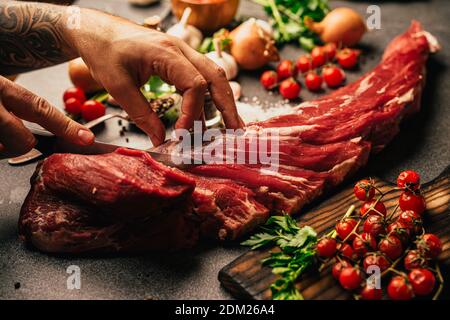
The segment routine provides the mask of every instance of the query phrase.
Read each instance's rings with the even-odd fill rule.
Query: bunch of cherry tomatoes
[[[71,115],[75,117],[81,116],[85,121],[91,121],[96,119],[104,115],[106,109],[105,105],[98,101],[94,100],[87,100],[85,94],[83,90],[77,87],[73,87],[66,90],[63,95],[63,99],[66,112]]]
[[[359,56],[359,50],[345,48],[338,51],[335,43],[329,43],[323,46],[318,46],[313,49],[309,55],[303,55],[299,57],[295,63],[290,60],[283,60],[277,67],[276,71],[266,71],[261,75],[260,80],[261,84],[268,90],[274,89],[278,86],[280,94],[287,99],[294,99],[298,97],[301,90],[301,84],[296,80],[299,73],[304,76],[304,82],[306,87],[311,91],[317,91],[322,89],[322,83],[325,82],[329,88],[335,88],[341,85],[344,81],[346,77],[344,71],[332,62],[337,62],[343,69],[351,69],[355,67],[358,62]]]
[[[433,262],[442,251],[442,245],[440,240],[436,235],[424,232],[422,216],[426,208],[425,201],[420,191],[420,175],[413,171],[407,170],[399,174],[397,181],[397,187],[390,191],[402,190],[398,204],[390,214],[381,199],[389,192],[384,193],[375,186],[373,180],[361,180],[354,185],[354,195],[363,202],[358,214],[353,213],[354,205],[336,225],[333,231],[319,240],[317,246],[317,254],[324,262],[333,261],[332,274],[339,282],[342,287],[355,293],[355,297],[366,300],[376,300],[383,298],[383,289],[374,285],[369,285],[365,279],[365,274],[372,275],[371,266],[377,266],[383,280],[385,276],[391,275],[387,288],[387,296],[393,300],[409,300],[416,296],[427,296],[435,291],[437,277],[440,283],[440,289],[436,290],[435,298],[439,295],[443,283],[438,264]],[[380,195],[375,198],[376,192]]]

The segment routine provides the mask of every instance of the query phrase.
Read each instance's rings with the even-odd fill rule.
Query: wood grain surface
[[[219,279],[221,283],[234,297],[244,299],[271,299],[270,285],[275,281],[276,277],[268,267],[262,267],[260,260],[267,257],[274,248],[264,249],[265,250],[250,251],[241,256],[222,269],[219,274]],[[434,233],[440,237],[443,245],[443,251],[439,257],[440,264],[443,276],[448,279],[450,274],[450,166],[437,178],[431,182],[423,185],[422,189],[427,205],[427,210],[424,216],[424,225],[427,232]],[[344,215],[349,206],[353,204],[358,208],[361,204],[353,195],[353,187],[349,187],[324,202],[316,208],[299,216],[298,224],[312,226],[321,235],[326,233],[332,229],[337,221]],[[331,267],[327,266],[321,273],[311,272],[302,277],[298,283],[298,287],[305,299],[351,299],[353,295],[341,288],[330,272]],[[400,191],[390,193],[383,198],[388,211],[392,210],[398,202]],[[374,178],[376,186],[385,192],[395,187],[390,183]],[[442,293],[441,298],[450,299],[450,291],[447,284]]]

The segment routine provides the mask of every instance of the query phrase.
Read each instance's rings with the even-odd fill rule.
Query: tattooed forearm
[[[51,5],[34,3],[23,3],[12,1],[0,1],[0,74],[12,74],[49,66],[63,62],[74,57],[68,53],[67,46],[62,33],[62,27],[64,16],[63,8]]]

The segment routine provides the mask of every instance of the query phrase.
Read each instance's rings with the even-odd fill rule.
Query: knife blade
[[[19,160],[8,162],[13,165],[26,162],[36,158],[43,154],[47,155],[58,152],[59,153],[71,153],[89,155],[103,154],[113,152],[122,146],[95,140],[93,144],[86,146],[77,145],[54,135],[50,132],[36,124],[28,122],[24,122],[25,126],[34,134],[37,139],[37,143],[34,149],[25,155],[21,156]],[[145,150],[127,147],[129,149],[133,149],[143,151],[149,154],[155,160],[171,167],[175,167],[179,169],[186,169],[193,166],[201,164],[202,163],[194,162],[193,156],[182,156],[159,152],[149,149]]]

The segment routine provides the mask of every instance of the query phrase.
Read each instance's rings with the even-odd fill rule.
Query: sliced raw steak
[[[194,245],[197,241],[199,230],[197,219],[192,212],[192,200],[191,195],[195,185],[194,180],[180,171],[166,167],[155,161],[145,152],[119,149],[115,152],[103,155],[87,156],[67,154],[54,154],[40,164],[31,180],[32,187],[22,207],[19,223],[19,231],[21,238],[43,251],[50,252],[80,253],[87,251],[135,251],[185,248]]]
[[[19,223],[21,236],[44,251],[78,252],[101,249],[114,250],[140,250],[169,247],[174,248],[188,246],[195,242],[198,230],[205,237],[226,240],[239,238],[266,220],[269,214],[294,214],[329,188],[336,186],[366,163],[370,153],[379,151],[395,136],[402,118],[419,110],[421,92],[425,77],[425,64],[429,53],[438,49],[437,41],[420,27],[419,23],[413,22],[407,32],[392,41],[378,66],[355,82],[317,100],[301,103],[294,113],[247,125],[244,134],[273,139],[265,134],[276,131],[279,135],[279,148],[268,152],[271,159],[275,154],[279,160],[276,170],[269,170],[264,163],[244,164],[231,163],[243,153],[248,160],[257,150],[251,150],[248,143],[224,147],[215,154],[217,162],[194,167],[185,174],[157,163],[141,152],[122,151],[102,156],[55,155],[45,160],[32,181],[32,189],[23,206]],[[156,150],[173,153],[177,143],[167,143]],[[195,149],[194,154],[203,154],[212,144]],[[212,143],[226,141],[227,135],[222,135]]]

